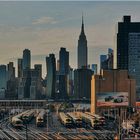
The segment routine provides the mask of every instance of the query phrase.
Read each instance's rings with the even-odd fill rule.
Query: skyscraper
[[[8,80],[14,79],[15,77],[15,68],[13,62],[9,62],[8,66],[7,64],[8,70]]]
[[[23,59],[19,58],[21,59],[18,59],[18,78],[21,78],[23,73]]]
[[[68,74],[69,70],[69,52],[65,50],[67,49],[65,48],[60,48],[59,57],[59,66],[60,64],[59,68],[59,72],[61,75],[65,75]]]
[[[0,89],[3,89],[1,88],[6,89],[7,75],[6,65],[0,65]]]
[[[56,70],[59,71],[60,69],[60,62],[61,61],[57,60],[57,64],[56,67],[57,65]]]
[[[68,97],[68,83],[67,85],[68,81],[69,66],[69,52],[65,50],[67,49],[65,48],[60,48],[59,57],[59,93],[60,97],[58,98],[63,99],[67,99]]]
[[[88,54],[87,45],[87,41],[86,36],[84,32],[84,26],[83,15],[82,18],[82,22],[81,31],[78,42],[78,69],[82,68],[82,66],[83,66],[87,67],[88,63]]]
[[[69,70],[69,73],[67,77],[68,82],[67,80],[67,86],[68,96],[71,97],[73,96],[74,92],[74,71],[71,67]]]
[[[91,70],[84,67],[80,69],[76,69],[74,72],[74,97],[77,99],[82,99],[87,98],[85,99],[90,99],[91,93],[91,80],[93,72]]]
[[[24,99],[24,84],[23,86],[24,82],[20,81],[18,87],[18,99],[20,100]]]
[[[113,69],[114,67],[114,53],[113,49],[109,48],[108,49],[108,54],[106,55],[100,55],[100,69],[108,70],[109,69]]]
[[[92,64],[91,66],[91,70],[95,73],[93,74],[97,74],[97,64]]]
[[[32,68],[31,67],[31,55],[30,50],[26,49],[23,51],[23,70],[28,69]]]
[[[50,54],[48,55],[50,56],[46,57],[46,61],[47,73],[47,97],[51,98],[55,98],[55,91],[56,77],[56,62],[55,55],[54,54]]]
[[[38,71],[39,75],[39,78],[42,78],[42,65],[40,64],[35,64],[34,67],[35,70]]]
[[[108,69],[108,68],[107,55],[100,55],[100,69]]]
[[[57,98],[62,99],[68,99],[67,85],[67,79],[68,81],[67,76],[68,75],[61,75],[60,73],[59,78],[59,97]]]
[[[7,74],[7,80],[6,85],[7,85],[5,98],[8,99],[17,99],[17,90],[18,82],[16,78],[15,77],[15,70],[14,63],[13,62],[9,62],[9,64],[7,64],[7,69],[8,67]]]
[[[123,18],[123,22],[119,22],[118,25],[117,43],[117,68],[120,69],[127,69],[130,77],[137,79],[136,80],[136,94],[137,98],[135,99],[139,100],[140,98],[140,93],[139,95],[140,90],[139,83],[140,85],[139,72],[139,40],[140,26],[140,22],[131,22],[131,16],[124,16]]]
[[[136,99],[140,101],[140,33],[129,33],[128,38],[129,38],[128,47],[129,45],[128,50],[128,69],[129,75],[130,77],[135,79],[136,81],[136,90],[137,94],[136,95]]]
[[[25,99],[29,99],[30,97],[30,91],[31,79],[32,81],[31,76],[31,70],[29,69],[27,69],[23,71],[23,78],[22,82],[25,84],[23,84],[24,86],[24,97]]]
[[[109,48],[108,49],[108,69],[113,69],[114,67],[114,53],[113,49]]]
[[[37,89],[36,91],[37,84],[36,86],[37,82],[36,81],[32,81],[31,83],[30,90],[30,99],[31,99],[35,100],[36,98],[36,96],[37,92],[36,94]]]
[[[129,56],[128,52],[129,54],[128,49],[129,51],[128,47],[128,43],[129,39],[128,40],[129,33],[136,33],[140,32],[140,22],[131,22],[131,16],[124,16],[123,18],[123,22],[119,22],[118,25],[117,41],[117,68],[120,69],[128,69],[128,54]]]

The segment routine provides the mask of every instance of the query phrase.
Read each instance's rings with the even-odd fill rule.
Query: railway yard
[[[37,109],[33,109],[31,110],[24,110],[19,113],[13,113],[11,114],[9,113],[1,118],[0,123],[0,139],[7,139],[11,140],[11,139],[15,140],[20,139],[26,139],[45,140],[50,139],[48,140],[58,139],[62,140],[71,139],[79,140],[84,139],[89,139],[94,140],[103,139],[112,140],[116,133],[111,128],[110,124],[105,124],[105,122],[104,118],[97,115],[98,116],[89,116],[92,114],[84,113],[79,113],[70,112],[66,113],[62,112],[58,113],[54,112],[49,112],[49,110]]]

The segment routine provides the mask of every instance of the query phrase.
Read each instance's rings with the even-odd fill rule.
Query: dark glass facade
[[[129,33],[136,33],[140,32],[140,22],[131,22],[131,16],[124,16],[123,18],[123,22],[119,22],[118,25],[117,41],[117,68],[120,69],[128,69],[128,54],[129,56],[128,52],[129,54],[128,49],[129,51],[128,47],[129,37]]]
[[[47,58],[46,56],[46,60],[47,74],[47,97],[50,98],[55,98],[55,93],[56,79],[56,62],[55,55],[54,54],[50,54]]]
[[[80,68],[82,69],[78,69],[74,71],[74,97],[77,99],[82,99],[87,98],[85,99],[90,99],[91,95],[91,82],[92,74],[93,74],[92,70],[85,68]]]
[[[60,48],[59,57],[59,63],[60,67],[59,68],[59,72],[61,75],[65,75],[68,74],[69,70],[69,52],[65,50],[67,49],[65,48]]]
[[[31,55],[30,50],[26,49],[23,51],[23,70],[26,69],[30,69],[31,67]]]

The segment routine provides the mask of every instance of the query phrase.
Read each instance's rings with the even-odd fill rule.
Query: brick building
[[[135,93],[136,95],[135,86],[135,80],[130,78],[128,75],[128,71],[126,70],[120,70],[115,69],[111,70],[102,70],[100,75],[94,75],[92,76],[91,85],[91,111],[92,113],[96,113],[97,111],[97,94],[104,92],[104,93],[111,92],[113,93],[118,92],[127,92],[128,94],[128,105],[131,106],[135,106]]]

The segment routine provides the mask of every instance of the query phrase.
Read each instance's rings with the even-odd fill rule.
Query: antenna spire
[[[82,13],[82,25],[81,30],[81,34],[84,34],[84,23],[83,12]]]

